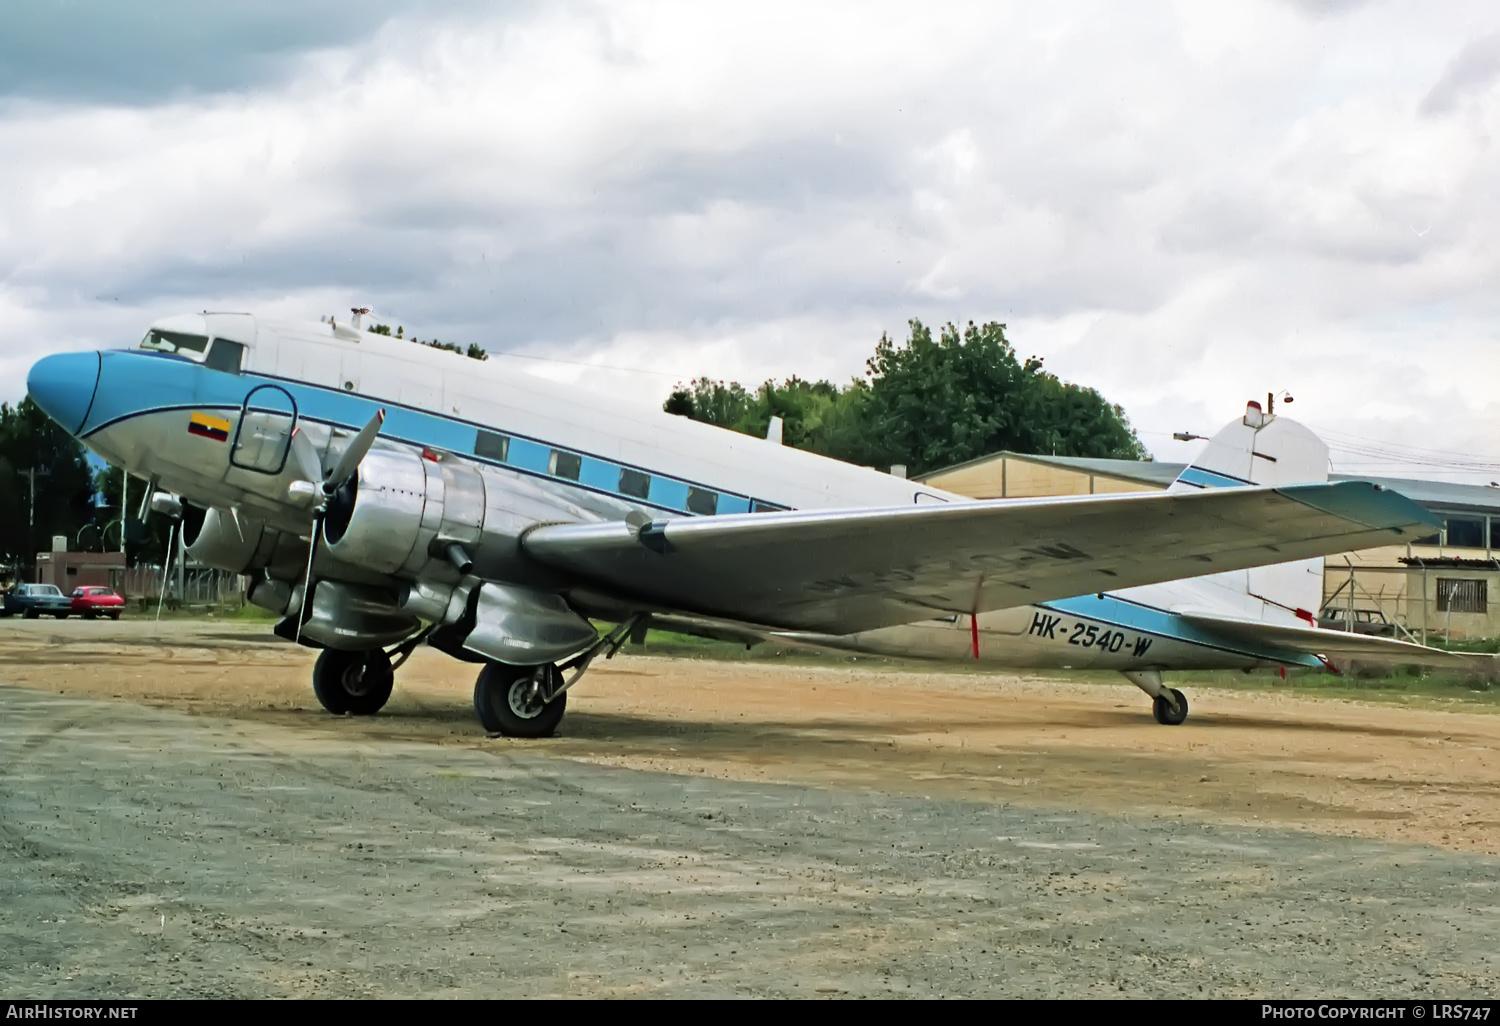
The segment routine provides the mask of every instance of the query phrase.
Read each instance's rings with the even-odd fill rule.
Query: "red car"
[[[86,619],[92,619],[98,616],[106,616],[118,621],[126,600],[108,588],[93,586],[82,586],[75,589],[71,597],[71,611],[80,614]]]

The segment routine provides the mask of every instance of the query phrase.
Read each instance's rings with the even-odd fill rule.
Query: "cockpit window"
[[[216,337],[204,364],[211,369],[237,374],[241,373],[244,349],[242,344]]]
[[[180,353],[195,359],[201,358],[209,343],[208,337],[192,334],[151,329],[140,344],[140,348],[170,353]]]

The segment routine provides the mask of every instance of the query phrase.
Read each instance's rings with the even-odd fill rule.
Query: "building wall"
[[[34,578],[34,583],[46,583],[55,585],[67,594],[78,586],[113,586],[114,576],[125,569],[125,557],[123,553],[44,552],[37,554]]]
[[[1151,491],[1159,490],[1156,486],[1102,475],[1094,475],[1007,457],[998,457],[925,477],[924,481],[932,486],[979,499],[1017,497],[1062,496]]]

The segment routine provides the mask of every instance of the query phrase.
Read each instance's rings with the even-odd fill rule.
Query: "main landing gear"
[[[554,663],[538,666],[515,666],[489,662],[479,674],[474,691],[474,707],[481,724],[487,732],[510,737],[531,738],[549,737],[554,733],[565,712],[566,698],[561,671]]]
[[[477,678],[474,693],[474,708],[482,726],[492,735],[522,738],[540,738],[552,736],[563,717],[566,705],[566,691],[581,678],[595,658],[602,653],[610,659],[636,628],[648,622],[645,614],[638,614],[627,619],[583,652],[564,663],[527,666],[487,663]]]
[[[379,648],[366,651],[343,651],[325,648],[317,659],[313,672],[313,689],[318,700],[328,712],[336,714],[373,715],[385,705],[391,694],[394,681],[394,670],[390,658]]]
[[[1181,691],[1169,688],[1163,682],[1161,672],[1157,670],[1143,670],[1139,671],[1122,671],[1123,675],[1153,699],[1153,715],[1157,722],[1164,725],[1179,725],[1184,722],[1188,714],[1188,701]]]
[[[421,631],[389,651],[378,648],[358,651],[345,651],[325,648],[319,655],[313,670],[313,690],[320,703],[327,711],[336,715],[373,715],[383,708],[392,693],[395,672],[426,637],[430,631]]]

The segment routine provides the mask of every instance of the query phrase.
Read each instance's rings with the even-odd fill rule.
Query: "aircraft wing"
[[[1450,652],[1392,638],[1364,635],[1309,626],[1269,624],[1262,621],[1218,616],[1214,614],[1177,611],[1177,615],[1203,629],[1227,638],[1264,647],[1287,649],[1325,657],[1333,661],[1350,660],[1388,665],[1419,665],[1473,671],[1494,665],[1496,661],[1493,656]]]
[[[534,559],[609,593],[651,607],[788,629],[840,634],[917,621],[949,613],[983,611],[1392,543],[1416,530],[1430,531],[1437,518],[1404,496],[1365,482],[1192,492],[987,501],[872,509],[799,511],[658,520],[640,527],[622,523],[543,525],[525,535],[522,546]]]

